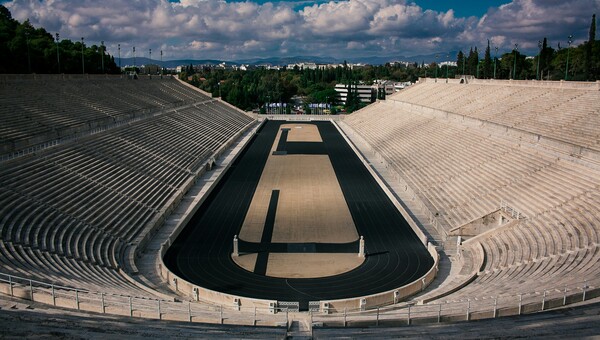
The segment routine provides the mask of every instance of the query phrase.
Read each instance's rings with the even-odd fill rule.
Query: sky
[[[475,46],[482,52],[490,39],[492,49],[497,46],[500,54],[511,51],[516,43],[520,51],[530,55],[536,54],[538,41],[547,36],[550,46],[566,46],[567,37],[572,34],[575,45],[587,40],[592,14],[600,14],[600,0],[344,0],[334,1],[314,0],[280,1],[250,0],[137,0],[133,1],[111,0],[0,0],[11,12],[13,17],[21,21],[28,19],[35,27],[43,27],[53,34],[58,32],[63,39],[79,40],[84,36],[86,44],[98,44],[103,40],[110,54],[117,55],[117,44],[121,44],[121,56],[133,56],[132,48],[136,46],[137,56],[148,56],[150,48],[153,52],[152,57],[157,60],[162,49],[164,60],[185,59],[205,59],[236,60],[273,57],[318,56],[344,59],[375,56],[394,57],[436,54],[447,55],[449,51],[467,50]]]

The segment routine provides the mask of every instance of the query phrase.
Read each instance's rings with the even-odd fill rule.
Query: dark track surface
[[[266,161],[280,125],[288,122],[268,121],[246,148],[171,247],[166,254],[164,260],[169,269],[184,279],[209,289],[239,296],[282,301],[299,301],[301,308],[306,309],[309,301],[347,298],[372,294],[394,289],[417,279],[426,273],[433,264],[433,259],[406,222],[331,122],[310,122],[319,128],[323,143],[287,143],[286,150],[290,153],[301,153],[300,144],[311,145],[305,153],[312,154],[324,149],[329,156],[359,234],[364,236],[367,254],[365,262],[354,270],[334,276],[310,279],[287,279],[267,277],[247,271],[237,266],[231,258],[233,236],[239,233]]]

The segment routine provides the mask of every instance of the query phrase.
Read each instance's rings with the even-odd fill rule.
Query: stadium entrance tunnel
[[[310,303],[328,301],[328,308],[347,306],[361,308],[366,304],[390,304],[421,290],[435,276],[437,255],[433,246],[425,246],[333,123],[328,121],[310,122],[265,121],[168,249],[164,250],[163,261],[168,272],[162,274],[169,282],[179,280],[178,289],[200,300],[207,300],[223,304],[235,300],[237,304],[257,305],[261,303],[298,302],[300,310],[308,310]],[[359,255],[360,235],[365,239],[364,258]],[[369,301],[358,297],[385,296]]]

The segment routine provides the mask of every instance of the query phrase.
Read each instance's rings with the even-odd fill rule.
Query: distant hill
[[[333,64],[340,64],[345,61],[331,57],[307,56],[295,56],[293,57],[284,57],[254,58],[229,61],[210,59],[192,59],[166,60],[162,62],[156,59],[151,59],[143,57],[136,57],[135,64],[138,66],[149,64],[157,64],[169,68],[174,68],[178,66],[197,65],[216,65],[224,62],[228,65],[266,65],[283,66],[291,64],[300,63]],[[400,56],[383,56],[361,57],[350,57],[345,60],[350,63],[358,63],[374,65],[382,65],[391,62],[400,61],[421,63],[424,62],[427,64],[436,61],[436,56],[435,52],[434,54],[411,56],[412,57]],[[437,61],[440,62],[448,60],[455,62],[457,51],[446,53],[438,53],[439,57]],[[134,63],[134,58],[121,58],[121,66],[133,65]],[[115,63],[119,63],[118,58],[115,58]],[[448,59],[445,55],[449,55]]]
[[[306,63],[329,64],[341,63],[344,61],[329,57],[305,56],[296,56],[292,57],[281,57],[259,58],[250,59],[236,60],[235,62],[242,64],[259,65],[263,64],[278,65],[286,65],[298,63]]]
[[[186,59],[176,60],[166,60],[162,61],[155,59],[151,59],[143,57],[136,57],[134,61],[134,58],[121,58],[121,66],[133,66],[134,64],[139,67],[140,66],[148,64],[154,64],[159,65],[163,67],[170,68],[174,68],[178,66],[197,65],[216,65],[224,62],[220,60],[207,59],[201,60]],[[119,64],[118,58],[115,58],[115,62]],[[226,62],[229,65],[238,63]]]

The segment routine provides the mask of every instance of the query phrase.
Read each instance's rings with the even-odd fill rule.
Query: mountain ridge
[[[249,65],[256,66],[260,65],[283,66],[300,63],[333,64],[341,64],[345,62],[356,64],[383,65],[387,63],[396,62],[424,63],[428,64],[434,62],[455,61],[457,52],[453,51],[452,52],[428,54],[429,55],[418,55],[409,57],[403,56],[387,56],[353,57],[344,60],[332,57],[316,56],[302,56],[280,57],[258,58],[250,58],[235,60],[203,59],[183,59],[159,61],[159,60],[142,57],[132,58],[121,58],[120,62],[122,66],[140,66],[148,64],[155,64],[169,68],[174,68],[178,66],[199,65],[216,65],[224,63],[227,65]],[[119,64],[119,60],[115,61]]]

